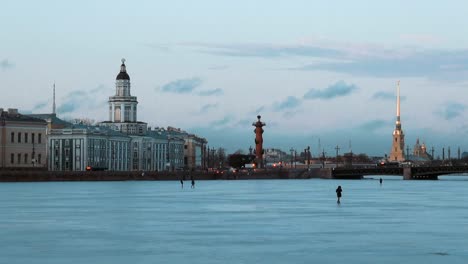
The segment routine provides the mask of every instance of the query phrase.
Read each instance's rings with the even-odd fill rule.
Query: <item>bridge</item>
[[[329,178],[340,179],[360,179],[367,175],[392,175],[403,176],[403,180],[437,180],[438,176],[445,175],[465,173],[468,173],[468,165],[462,165],[460,166],[437,166],[415,167],[387,167],[365,168],[340,168],[340,167],[330,170]]]

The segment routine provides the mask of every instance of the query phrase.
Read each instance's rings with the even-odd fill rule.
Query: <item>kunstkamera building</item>
[[[116,78],[116,86],[115,95],[109,97],[109,120],[100,123],[96,126],[81,124],[76,124],[60,129],[51,129],[48,134],[48,170],[59,171],[106,170],[121,171],[158,171],[184,169],[205,169],[206,139],[197,136],[173,127],[149,129],[146,122],[138,121],[137,108],[138,103],[137,97],[131,95],[130,77],[126,70],[125,60],[123,58],[120,70]]]

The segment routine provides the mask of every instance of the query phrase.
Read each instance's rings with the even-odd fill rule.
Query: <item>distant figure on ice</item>
[[[195,181],[193,175],[191,177],[191,187],[192,189],[195,188]]]
[[[182,179],[180,180],[181,186],[182,190],[183,189],[183,185],[184,183]]]
[[[381,177],[379,181],[380,183],[381,186],[383,181]]]
[[[341,186],[338,186],[337,190],[336,188],[337,199],[337,203],[340,204],[340,199],[342,195],[342,190]]]

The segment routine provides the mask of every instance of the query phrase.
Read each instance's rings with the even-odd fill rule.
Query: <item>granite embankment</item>
[[[34,182],[57,181],[116,181],[139,180],[181,180],[179,179],[190,180],[192,176],[196,180],[239,180],[262,179],[296,179],[323,178],[324,173],[319,169],[313,169],[309,171],[305,169],[300,170],[274,169],[260,170],[253,172],[229,172],[219,173],[202,171],[186,172],[181,171],[173,172],[140,172],[135,171],[131,172],[111,171],[58,171],[36,170],[0,170],[0,182]]]

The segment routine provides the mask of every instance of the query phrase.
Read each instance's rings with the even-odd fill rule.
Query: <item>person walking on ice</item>
[[[339,187],[336,189],[337,201],[337,203],[340,204],[340,199],[342,196],[342,190],[341,186],[337,186]]]

